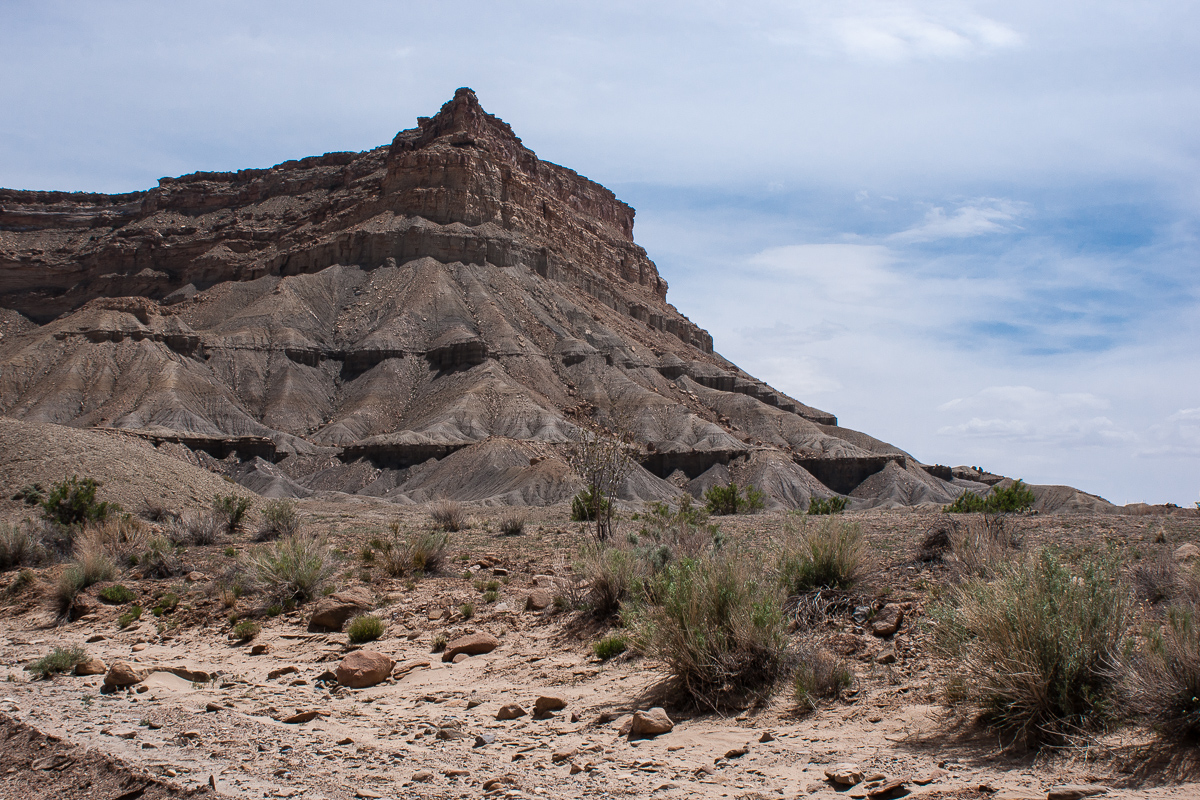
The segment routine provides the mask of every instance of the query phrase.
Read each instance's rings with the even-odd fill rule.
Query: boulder
[[[1174,553],[1174,561],[1184,563],[1194,561],[1200,557],[1200,547],[1191,543],[1186,543],[1179,546]]]
[[[489,653],[499,645],[499,640],[489,634],[480,632],[461,637],[448,643],[442,655],[442,662],[453,662],[456,655],[463,654],[472,656]]]
[[[524,708],[519,705],[514,703],[510,703],[502,706],[497,713],[496,719],[501,721],[514,719],[525,716],[527,712]]]
[[[636,711],[632,718],[629,736],[634,738],[652,737],[669,732],[673,729],[674,725],[662,707],[657,707],[644,711]]]
[[[374,604],[373,599],[367,590],[356,587],[321,599],[316,603],[309,623],[309,631],[316,632],[341,631],[348,619],[372,608]]]
[[[539,611],[543,610],[550,606],[553,602],[553,598],[550,592],[544,589],[533,589],[527,596],[525,606],[526,610]]]
[[[74,674],[81,676],[87,676],[105,674],[108,669],[104,661],[96,657],[89,657],[88,659],[77,664],[74,669]]]
[[[1083,784],[1066,784],[1051,788],[1047,793],[1047,800],[1081,800],[1085,798],[1104,794],[1108,791],[1104,786]]]
[[[834,783],[846,786],[852,786],[862,782],[864,775],[862,768],[857,764],[850,762],[841,762],[828,767],[824,771],[825,775],[828,780]]]
[[[126,661],[116,661],[109,669],[104,679],[104,685],[112,687],[123,687],[135,685],[145,680],[147,673]]]
[[[349,654],[340,662],[336,670],[337,683],[348,688],[363,688],[373,686],[387,679],[390,675],[395,662],[390,658],[376,651],[360,650]]]
[[[534,716],[537,718],[543,718],[550,715],[551,712],[564,709],[567,705],[566,699],[560,695],[549,694],[540,696],[535,700],[534,707]]]
[[[878,637],[889,637],[896,633],[903,621],[903,611],[899,604],[889,603],[880,610],[871,621],[870,625],[871,633]]]

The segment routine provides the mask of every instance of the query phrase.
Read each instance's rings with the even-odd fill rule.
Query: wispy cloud
[[[897,61],[911,59],[957,59],[980,55],[1021,44],[1022,36],[1011,27],[996,20],[976,15],[948,14],[939,15],[910,6],[897,6],[893,4],[871,3],[861,12],[835,18],[829,23],[833,34],[848,55],[883,61]]]
[[[1008,232],[1016,229],[1015,220],[1027,211],[1025,204],[994,198],[981,198],[961,205],[948,214],[943,206],[931,207],[920,224],[887,237],[889,241],[901,243],[916,243],[951,238],[963,238]]]
[[[969,397],[953,399],[937,408],[946,417],[960,417],[960,421],[939,428],[938,435],[971,438],[1002,438],[1012,442],[1051,444],[1062,447],[1102,446],[1135,440],[1136,434],[1120,428],[1109,416],[1097,412],[1108,410],[1112,405],[1108,400],[1086,392],[1056,393],[1025,386],[992,386],[984,389]]]

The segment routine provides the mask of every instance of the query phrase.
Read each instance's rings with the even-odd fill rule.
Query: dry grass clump
[[[27,525],[13,525],[6,523],[0,523],[0,572],[38,563],[46,557],[46,551],[42,544],[40,537],[33,533]]]
[[[1163,628],[1150,634],[1143,650],[1125,661],[1129,707],[1133,713],[1145,719],[1158,731],[1169,738],[1194,741],[1200,738],[1200,627],[1197,623],[1195,606],[1189,604],[1169,608]]]
[[[179,518],[179,514],[168,507],[165,503],[158,499],[153,500],[144,497],[137,512],[140,517],[150,522],[157,523],[169,523]]]
[[[1177,564],[1170,550],[1163,550],[1156,555],[1142,560],[1133,565],[1129,571],[1130,579],[1138,598],[1152,605],[1179,600],[1188,603],[1200,602],[1200,577],[1194,568]]]
[[[633,548],[592,543],[584,546],[578,566],[578,573],[586,584],[584,602],[598,616],[604,618],[615,614],[632,599],[635,593],[641,590],[643,582],[650,574],[647,564]]]
[[[948,516],[952,525],[951,542],[952,555],[950,559],[957,579],[981,578],[989,579],[995,576],[1000,568],[1011,560],[1020,547],[1020,538],[1007,525],[1004,517],[996,514],[974,514],[967,516]]]
[[[779,546],[778,567],[780,585],[790,596],[818,589],[849,589],[860,579],[864,561],[863,537],[858,523],[850,523],[827,516],[815,525],[806,523],[800,531],[789,525]]]
[[[242,527],[251,506],[251,498],[234,495],[223,496],[218,494],[213,496],[212,513],[218,521],[219,527],[223,528],[230,535],[237,533]]]
[[[137,563],[141,554],[147,546],[150,539],[149,533],[139,520],[130,516],[122,516],[109,519],[101,523],[90,525],[84,529],[77,541],[87,542],[86,547],[101,549],[123,566],[131,566]]]
[[[399,524],[394,522],[390,527],[391,537],[378,541],[379,561],[385,572],[395,578],[415,573],[420,574],[438,572],[445,562],[449,540],[448,536],[445,532],[428,531],[402,536]]]
[[[335,574],[338,565],[325,539],[306,534],[296,534],[271,544],[262,546],[248,557],[247,564],[251,576],[265,594],[281,601],[303,602],[316,597]]]
[[[446,532],[458,532],[466,525],[467,519],[466,511],[460,503],[450,500],[440,500],[433,505],[430,512],[435,527]]]
[[[776,583],[763,575],[759,563],[749,553],[737,553],[724,549],[701,559],[682,559],[668,565],[648,581],[644,606],[626,616],[638,651],[663,663],[681,699],[712,708],[728,707],[768,696],[786,669],[786,624]]]
[[[295,504],[289,500],[279,499],[267,502],[263,507],[259,529],[255,537],[257,541],[268,541],[282,538],[296,534],[300,527],[299,515],[296,511]]]
[[[95,538],[80,538],[76,545],[74,560],[60,573],[52,596],[55,610],[60,618],[65,619],[69,618],[76,599],[82,590],[96,583],[113,580],[117,573],[117,567],[113,560]]]
[[[1119,680],[1112,667],[1117,662],[1130,613],[1130,600],[1113,557],[1086,561],[1072,572],[1052,549],[1044,549],[1024,560],[1001,564],[993,581],[972,578],[955,589],[951,604],[936,611],[938,641],[943,650],[962,659],[956,669],[963,679],[966,696],[978,703],[987,722],[1010,732],[1028,744],[1063,744],[1088,731],[1100,729],[1113,715]]]
[[[523,509],[508,509],[499,517],[498,524],[498,528],[503,535],[518,535],[522,533],[528,517]]]
[[[816,710],[820,699],[838,697],[842,691],[851,687],[854,679],[854,673],[845,661],[826,650],[810,646],[800,648],[798,660],[793,677],[793,695],[797,707],[803,710]]]

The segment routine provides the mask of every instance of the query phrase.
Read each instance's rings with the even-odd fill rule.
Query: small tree
[[[584,481],[586,494],[590,499],[589,519],[597,541],[606,541],[611,534],[616,494],[621,484],[634,468],[635,462],[631,454],[632,446],[617,437],[606,433],[584,429],[568,450],[568,464]]]
[[[104,521],[111,513],[119,513],[121,509],[116,503],[96,501],[96,491],[100,484],[95,479],[88,477],[81,480],[76,475],[56,484],[40,503],[44,517],[63,526],[81,525],[90,522]]]

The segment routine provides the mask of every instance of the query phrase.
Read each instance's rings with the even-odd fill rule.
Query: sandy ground
[[[1058,784],[1093,784],[1114,797],[1200,797],[1200,772],[1190,751],[1161,747],[1148,731],[1126,729],[1084,749],[1050,754],[1011,754],[999,740],[942,704],[944,679],[953,667],[929,653],[923,611],[945,576],[914,557],[922,536],[938,519],[936,512],[880,511],[846,515],[862,524],[874,556],[863,596],[908,605],[907,621],[893,640],[878,640],[839,615],[817,630],[795,633],[849,649],[857,680],[852,690],[813,713],[799,713],[785,686],[763,707],[730,716],[667,707],[676,727],[658,738],[631,741],[617,734],[625,714],[652,705],[662,675],[653,662],[624,655],[602,663],[590,651],[606,627],[576,613],[523,610],[537,574],[565,575],[584,538],[563,507],[533,510],[523,536],[503,537],[496,532],[491,510],[479,510],[474,527],[453,535],[451,568],[418,581],[387,579],[357,554],[392,518],[413,529],[428,524],[426,511],[351,497],[302,503],[307,525],[327,533],[347,555],[339,586],[367,582],[389,627],[383,639],[366,645],[414,669],[369,689],[351,690],[318,679],[352,649],[343,633],[308,633],[306,608],[263,620],[262,656],[228,639],[227,613],[210,579],[222,570],[225,547],[249,548],[245,535],[189,555],[208,579],[124,582],[145,597],[172,587],[183,598],[177,611],[118,630],[119,606],[104,606],[76,622],[52,627],[43,601],[24,595],[3,609],[0,667],[9,679],[0,689],[0,712],[79,749],[114,756],[134,775],[164,780],[185,790],[213,786],[227,796],[321,798],[519,796],[544,797],[614,796],[767,798],[865,796],[863,787],[839,791],[824,779],[826,766],[852,760],[869,773],[905,779],[912,797],[1043,797]],[[1142,557],[1200,539],[1200,518],[1044,515],[1015,519],[1029,546],[1052,541],[1070,553],[1115,545]],[[32,680],[22,666],[56,646],[77,643],[109,664],[122,659],[155,672],[135,689],[103,694],[101,676]],[[490,653],[447,665],[430,650],[435,635],[454,637],[476,631],[491,632],[502,644]],[[728,536],[764,544],[795,517],[763,515],[719,520]],[[566,696],[568,707],[547,719],[496,720],[500,705],[517,702],[527,709],[547,691]],[[18,764],[0,790],[3,800],[23,796],[12,779],[31,771],[6,742],[5,763]],[[483,603],[474,582],[506,570],[496,603]],[[197,683],[164,670],[171,666],[209,673],[213,679]],[[299,725],[279,720],[310,709],[320,715]],[[478,612],[466,621],[454,610],[471,600]],[[898,658],[889,665],[874,660],[888,646]],[[235,610],[248,611],[253,600],[244,597]]]

